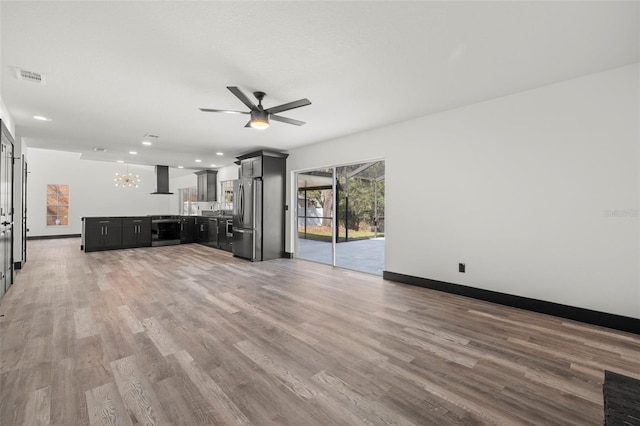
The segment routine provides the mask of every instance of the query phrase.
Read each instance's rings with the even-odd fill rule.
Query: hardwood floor
[[[253,264],[199,244],[90,253],[80,252],[80,239],[29,241],[29,260],[0,305],[0,425],[254,424],[327,425],[559,424],[601,425],[603,418],[602,385],[605,369],[640,378],[640,336],[615,331],[420,288],[384,281],[380,278],[298,260],[279,260]]]

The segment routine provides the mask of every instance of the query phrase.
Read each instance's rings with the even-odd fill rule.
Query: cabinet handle
[[[105,227],[101,226],[101,235],[104,235],[104,228]]]
[[[108,235],[108,227],[106,226],[104,227],[105,233],[104,235]]]

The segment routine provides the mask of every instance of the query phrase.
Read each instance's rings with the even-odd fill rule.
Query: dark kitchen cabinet
[[[262,172],[262,156],[248,158],[240,160],[240,178],[244,178],[261,177],[263,173]]]
[[[151,217],[137,217],[133,218],[122,218],[122,241],[121,248],[150,247],[152,238],[151,233]]]
[[[219,218],[208,218],[208,236],[207,240],[205,244],[209,246],[217,248],[218,246],[218,239],[219,235],[218,230],[218,226]]]
[[[196,233],[196,217],[180,217],[181,243],[192,243],[197,241]]]
[[[218,222],[218,248],[227,251],[232,251],[232,241],[233,237],[232,232],[232,220],[220,218]]]
[[[122,244],[122,218],[116,218],[101,217],[97,218],[83,218],[82,248],[85,252],[121,248]]]
[[[217,177],[217,171],[207,170],[202,170],[204,171],[194,172],[197,176],[197,201],[201,202],[204,201],[216,201]]]
[[[208,217],[202,217],[198,216],[200,217],[196,217],[196,242],[201,243],[206,243],[209,237],[208,232]]]

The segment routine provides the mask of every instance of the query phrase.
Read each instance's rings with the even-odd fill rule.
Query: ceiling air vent
[[[96,147],[95,148],[94,146],[93,151],[98,152],[106,152],[107,150],[106,148]]]
[[[39,84],[46,84],[46,76],[38,73],[17,68],[16,69],[16,75],[19,80],[28,81]]]

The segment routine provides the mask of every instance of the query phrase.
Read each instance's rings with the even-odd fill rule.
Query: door
[[[240,172],[240,178],[247,178],[258,177],[262,176],[262,157],[251,158],[245,159],[241,161]]]
[[[146,218],[137,223],[138,227],[137,242],[139,247],[151,247],[151,222],[150,218]]]
[[[207,241],[210,246],[214,247],[218,247],[218,219],[216,218],[209,218],[208,229],[208,236]]]
[[[207,187],[207,181],[206,174],[202,173],[198,174],[197,175],[197,197],[198,201],[206,201]]]
[[[253,230],[240,228],[234,228],[233,237],[232,250],[234,255],[245,258],[253,260],[255,259],[254,252],[254,234]]]
[[[4,294],[13,282],[13,212],[13,198],[12,194],[13,186],[13,146],[10,140],[8,140],[8,133],[3,127],[2,132],[2,141],[0,151],[0,273],[1,277],[0,282]]]
[[[86,252],[98,250],[102,249],[104,242],[103,234],[104,234],[103,226],[98,219],[90,218],[85,218],[83,228],[84,249]]]
[[[253,179],[242,179],[234,182],[234,194],[237,194],[236,201],[234,204],[234,228],[253,229],[253,186],[254,184]]]
[[[122,244],[122,220],[116,220],[111,219],[102,224],[104,229],[104,248],[120,248]]]
[[[133,247],[137,247],[138,243],[137,231],[140,220],[128,219],[122,219],[122,247],[126,248]]]
[[[334,186],[335,179],[333,168],[326,168],[297,173],[297,244],[296,257],[317,262],[333,265],[334,261]]]
[[[382,275],[384,267],[384,219],[385,161],[373,161],[342,166],[336,168],[336,213],[338,234],[336,240],[335,265],[351,269]]]
[[[384,219],[385,163],[381,160],[339,166],[296,173],[297,179],[297,224],[296,257],[365,272],[382,275],[384,267]]]

